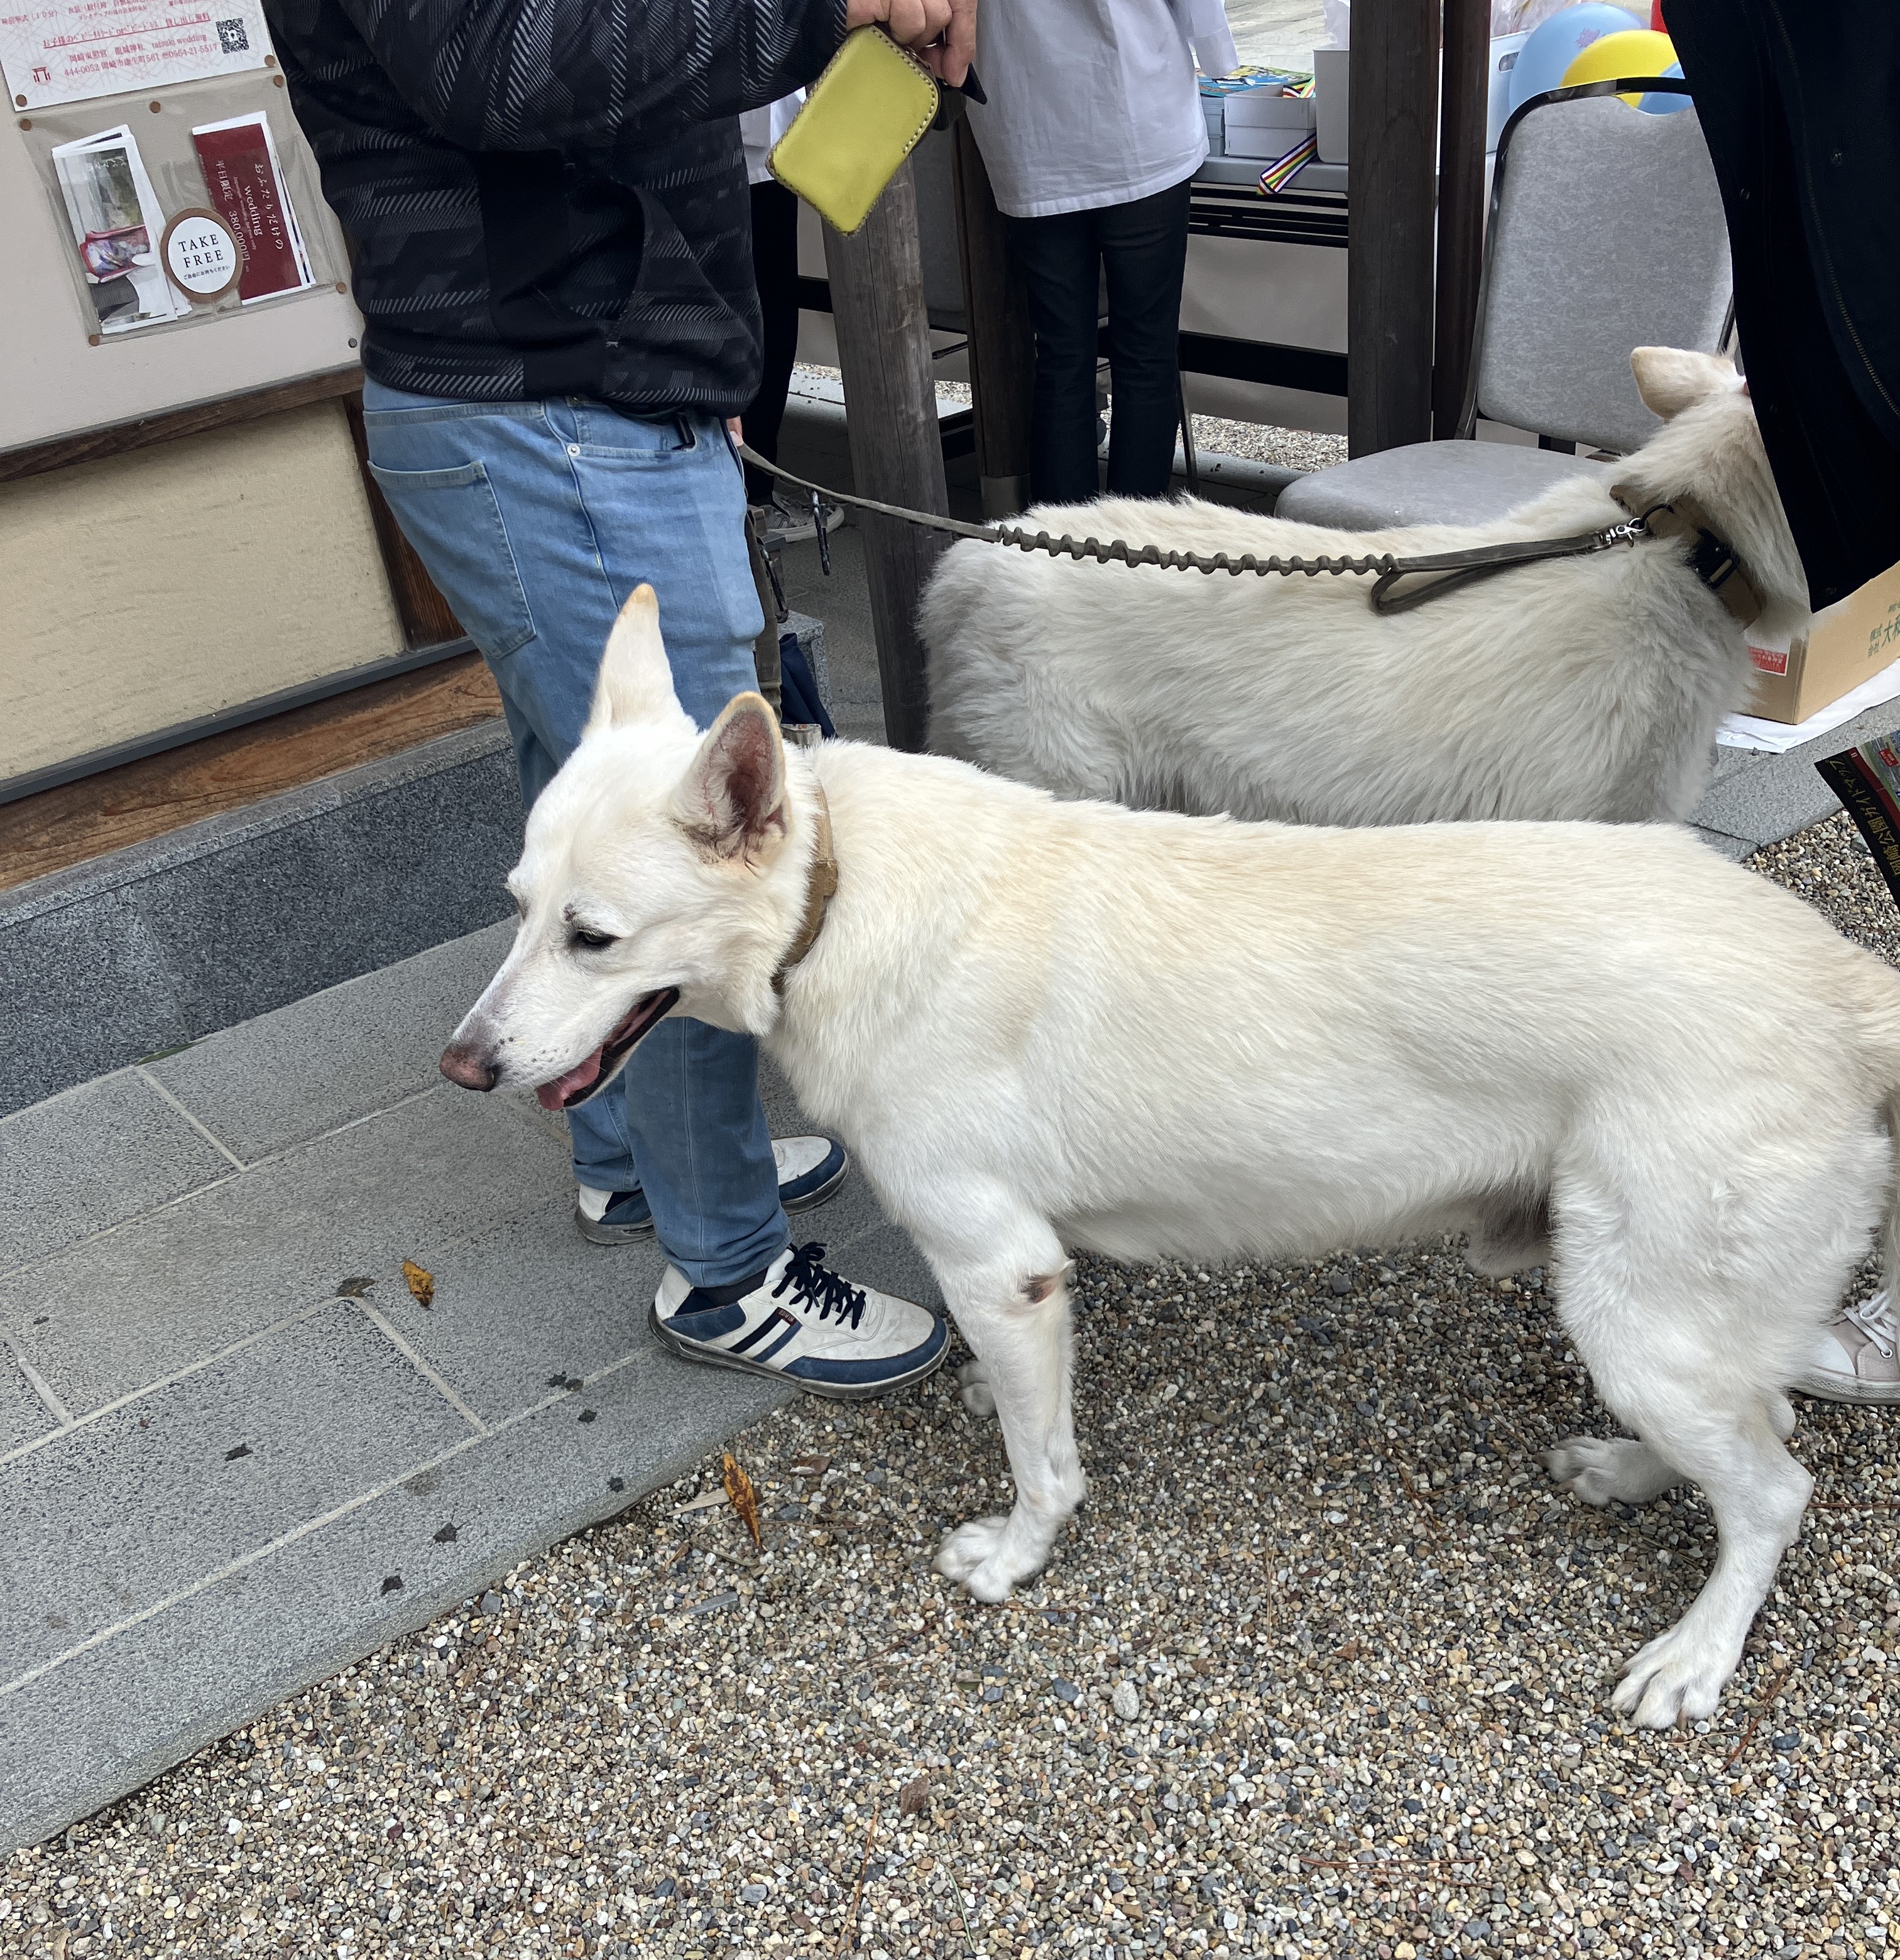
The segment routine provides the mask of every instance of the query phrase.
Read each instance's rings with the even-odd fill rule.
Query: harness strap
[[[1612,485],[1611,494],[1653,537],[1692,536],[1695,540],[1687,555],[1688,567],[1720,600],[1742,627],[1751,625],[1766,608],[1766,600],[1733,547],[1717,532],[1701,505],[1685,494],[1639,511],[1640,496],[1624,482]]]
[[[814,778],[812,784],[816,798],[813,856],[807,877],[804,908],[799,931],[772,978],[774,992],[782,994],[787,975],[808,954],[823,930],[830,899],[838,888],[839,874],[827,801],[822,787]]]

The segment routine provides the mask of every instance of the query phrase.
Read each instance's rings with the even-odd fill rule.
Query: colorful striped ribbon
[[[1309,133],[1293,148],[1261,172],[1259,180],[1260,190],[1265,195],[1277,195],[1284,189],[1292,178],[1316,155],[1316,133]]]

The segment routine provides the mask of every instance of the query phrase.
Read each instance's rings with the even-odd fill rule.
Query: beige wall
[[[399,652],[403,643],[342,406],[327,402],[0,486],[0,781]]]

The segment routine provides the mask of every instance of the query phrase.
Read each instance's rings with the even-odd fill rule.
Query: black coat
[[[1740,346],[1766,447],[1816,606],[1834,602],[1900,559],[1900,0],[1665,0],[1665,13],[1711,151],[1730,229]]]
[[[644,412],[740,412],[757,389],[761,323],[750,260],[747,186],[736,116],[815,78],[843,38],[845,0],[263,0],[293,105],[352,250],[355,296],[368,321],[361,355],[368,373],[390,387],[481,400],[581,393]]]

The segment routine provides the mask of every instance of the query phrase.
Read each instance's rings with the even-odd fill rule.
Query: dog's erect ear
[[[776,717],[762,697],[750,692],[734,698],[704,740],[688,771],[674,791],[670,806],[673,817],[699,847],[711,855],[727,858],[752,855],[769,836],[785,832],[785,780],[783,744]]]
[[[677,700],[660,631],[657,598],[650,584],[637,586],[623,605],[611,631],[598,673],[594,700],[584,734],[644,721],[688,721]]]
[[[1733,385],[1736,374],[1733,363],[1720,357],[1686,350],[1647,346],[1633,349],[1631,362],[1639,395],[1651,411],[1666,421]]]

